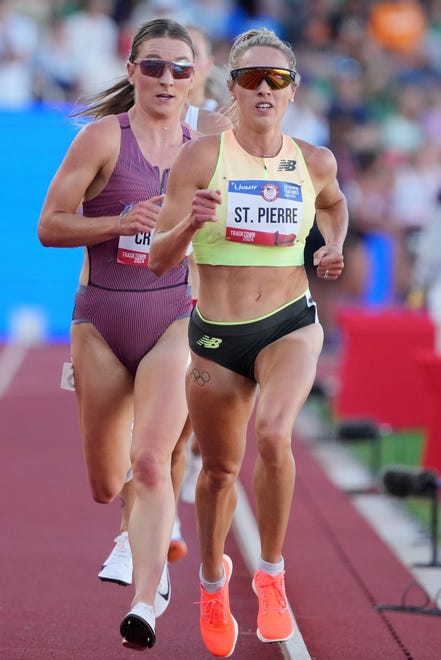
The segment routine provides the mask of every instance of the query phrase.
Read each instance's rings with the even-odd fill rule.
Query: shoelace
[[[225,601],[222,595],[216,593],[214,594],[207,594],[203,600],[196,603],[194,603],[202,606],[202,614],[203,618],[208,620],[209,625],[215,625],[218,623],[226,624],[228,619],[227,614],[227,610],[225,606]]]
[[[287,604],[283,580],[285,572],[284,571],[279,575],[274,577],[272,576],[265,577],[265,581],[258,581],[258,584],[262,601],[262,605],[265,612],[275,608],[281,612],[287,608]]]

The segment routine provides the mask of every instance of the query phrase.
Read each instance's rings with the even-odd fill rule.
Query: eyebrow
[[[168,60],[161,55],[160,55],[156,53],[150,53],[143,55],[139,55],[139,59],[158,59],[164,61],[171,61],[176,62],[185,61],[191,63],[192,63],[192,61],[191,56],[186,55],[182,55],[174,57],[173,60]]]

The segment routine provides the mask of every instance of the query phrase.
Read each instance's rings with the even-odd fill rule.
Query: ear
[[[129,83],[133,86],[134,82],[133,84],[132,78],[134,74],[134,72],[135,66],[129,61],[127,61],[126,66],[127,74]]]

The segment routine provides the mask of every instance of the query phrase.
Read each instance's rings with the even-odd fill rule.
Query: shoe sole
[[[120,628],[121,635],[123,636],[122,645],[126,648],[143,651],[147,648],[151,648],[155,644],[156,638],[155,632],[151,626],[142,618],[134,614],[128,614],[121,623]]]
[[[123,580],[118,578],[110,577],[112,576],[101,575],[106,567],[106,565],[103,565],[99,574],[98,573],[98,578],[103,582],[108,582],[120,585],[121,586],[129,586],[132,584],[132,580],[128,581]]]
[[[264,643],[270,643],[283,642],[291,639],[294,634],[294,629],[288,636],[281,638],[282,637],[274,638],[267,638],[263,636],[258,626],[255,632],[259,640]],[[252,587],[255,594],[258,598],[258,592],[253,578],[252,583]]]
[[[234,616],[231,614],[234,625],[235,633],[235,638],[233,647],[231,651],[228,655],[223,657],[230,657],[235,650],[238,638],[238,624]],[[227,564],[229,568],[229,573],[227,581],[229,585],[232,575],[233,569],[233,563],[231,559],[228,555],[224,555],[224,559]],[[231,609],[230,612],[231,613]]]
[[[265,638],[261,633],[259,629],[260,628],[257,628],[256,633],[257,636],[260,641],[264,643],[272,643],[283,642],[288,640],[292,638],[294,634],[294,630],[290,635],[282,638],[280,637],[272,639]]]
[[[235,634],[235,638],[233,647],[231,651],[228,655],[224,656],[218,656],[221,657],[230,657],[234,653],[236,646],[238,638],[238,624],[234,616],[231,614],[231,616],[234,626]],[[229,574],[227,580],[228,585],[232,576],[233,568],[233,563],[231,559],[228,555],[224,555],[224,559],[227,564],[229,568]],[[231,609],[230,612],[231,613]]]
[[[103,582],[107,582],[117,584],[125,587],[129,586],[133,583],[131,582],[127,582],[113,578],[102,577],[98,576],[101,581]]]
[[[234,624],[235,634],[235,638],[234,645],[231,651],[228,655],[224,656],[216,656],[219,657],[225,657],[227,658],[232,656],[235,650],[236,644],[237,644],[238,634],[238,624],[236,620],[232,614],[231,616]]]

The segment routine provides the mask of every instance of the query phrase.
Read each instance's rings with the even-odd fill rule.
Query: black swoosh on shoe
[[[169,576],[167,578],[167,590],[165,593],[161,592],[159,588],[158,587],[158,592],[162,598],[167,601],[170,599],[171,591],[171,586]]]
[[[157,596],[160,596],[163,601],[162,606],[159,612],[157,607],[155,607],[155,613],[156,617],[161,616],[167,608],[169,604],[171,597],[171,584],[169,572],[167,567],[167,589],[163,593],[160,589],[160,585],[158,585],[157,594],[155,598],[155,603]]]

